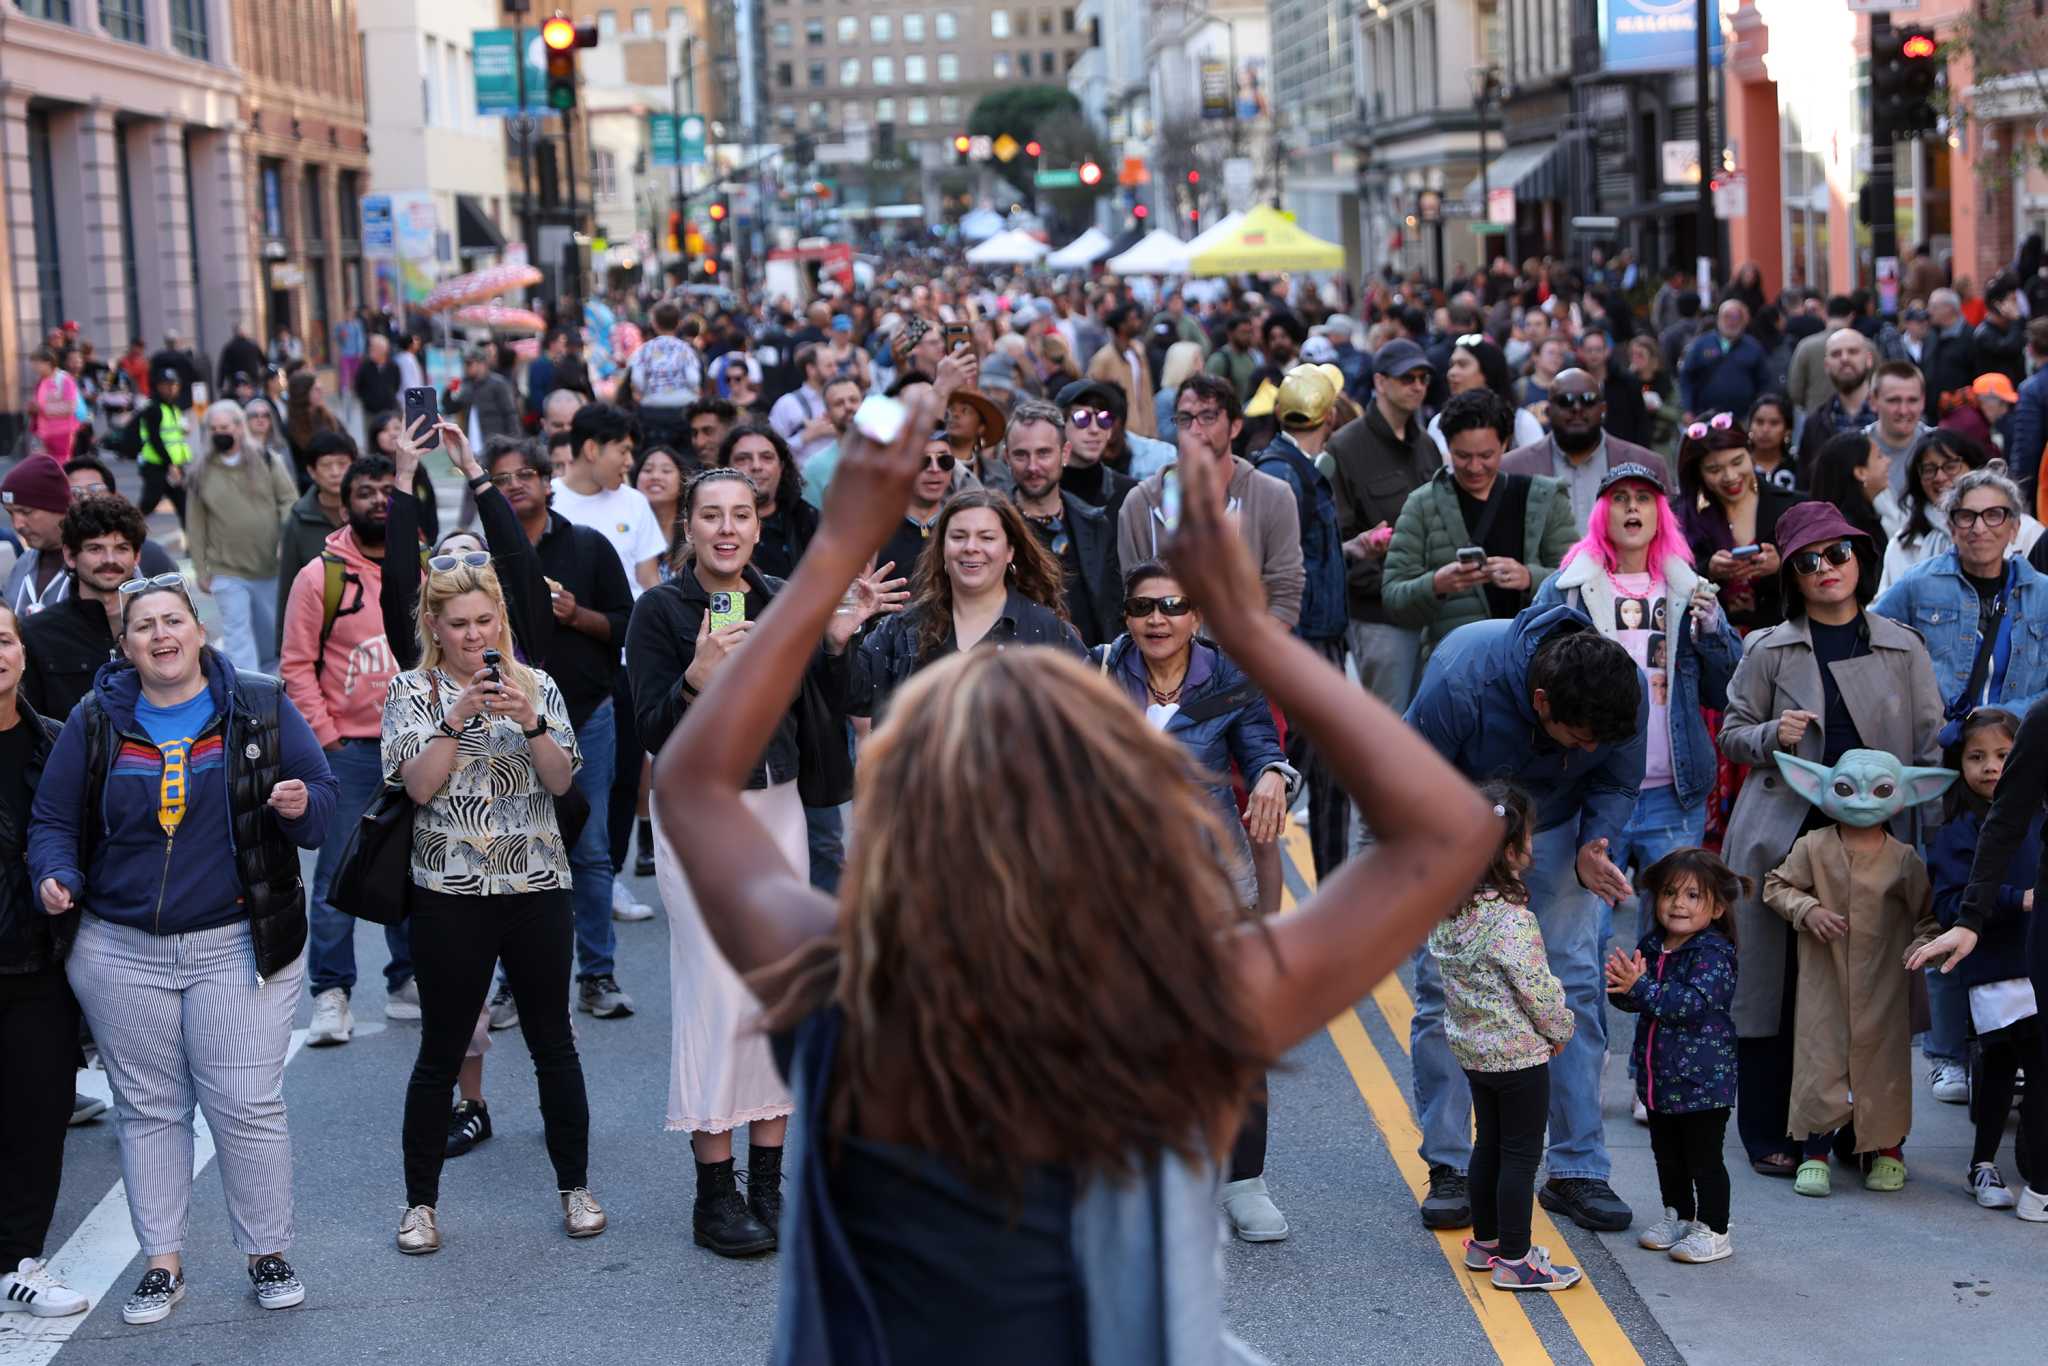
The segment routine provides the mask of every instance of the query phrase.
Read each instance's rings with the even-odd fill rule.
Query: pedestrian
[[[780,1166],[791,1100],[769,1057],[767,1041],[751,1024],[758,1003],[710,940],[695,891],[668,842],[676,830],[661,808],[668,795],[658,791],[654,800],[657,876],[670,924],[672,1027],[667,1128],[689,1133],[696,1166],[693,1236],[697,1244],[727,1258],[754,1255],[774,1249],[781,1206]],[[627,671],[639,734],[652,752],[659,751],[704,691],[745,644],[784,584],[751,564],[760,532],[755,486],[737,469],[719,468],[694,476],[683,499],[692,548],[672,579],[647,592],[635,609],[626,636]],[[750,756],[746,808],[770,829],[781,858],[808,882],[809,841],[799,788],[803,700],[784,704],[771,741]],[[900,582],[886,590],[867,579],[851,610],[834,612],[804,686],[828,713],[843,715],[847,650],[858,628],[887,602],[901,601]],[[732,1132],[748,1125],[748,1194],[741,1198],[735,1177]]]
[[[282,1083],[303,969],[306,917],[299,853],[324,839],[337,790],[314,733],[274,679],[242,672],[209,646],[183,579],[168,576],[123,586],[122,662],[108,664],[63,727],[36,792],[29,842],[29,870],[47,913],[79,915],[66,968],[111,1084],[125,1195],[146,1271],[121,1310],[130,1325],[161,1321],[187,1292],[181,1263],[192,1190],[195,1099],[217,1148],[231,1231],[261,1307],[280,1310],[304,1302],[305,1288],[284,1256],[293,1238],[292,1163]]]
[[[19,459],[0,482],[0,496],[22,549],[9,568],[4,595],[7,604],[24,621],[60,602],[72,592],[72,579],[63,550],[61,528],[72,502],[70,486],[62,465],[51,456],[38,454]]]
[[[1562,1291],[1583,1278],[1578,1268],[1551,1264],[1548,1249],[1531,1243],[1534,1187],[1549,1109],[1550,1062],[1574,1036],[1575,1022],[1563,988],[1547,964],[1543,938],[1523,878],[1533,862],[1534,807],[1525,793],[1498,779],[1480,789],[1506,827],[1501,849],[1463,906],[1430,932],[1426,948],[1442,981],[1444,1036],[1471,1089],[1474,1132],[1470,1163],[1472,1236],[1464,1241],[1466,1269],[1488,1271],[1494,1288],[1510,1291]]]
[[[1722,1154],[1727,1123],[1736,1098],[1736,1042],[1730,1010],[1736,986],[1734,904],[1753,888],[1709,850],[1694,848],[1675,849],[1641,872],[1640,886],[1655,915],[1632,954],[1613,949],[1606,964],[1606,984],[1614,1007],[1638,1016],[1631,1058],[1636,1094],[1649,1128],[1665,1217],[1639,1234],[1638,1244],[1683,1263],[1702,1264],[1730,1257],[1730,1183]]]
[[[577,1239],[603,1233],[608,1217],[587,1186],[589,1106],[567,1005],[573,934],[567,847],[555,801],[571,788],[580,758],[562,694],[548,674],[519,662],[502,589],[490,566],[443,554],[431,561],[419,599],[420,667],[391,677],[382,706],[380,760],[384,781],[402,783],[417,808],[412,832],[408,890],[413,961],[420,976],[421,1038],[406,1095],[403,1142],[407,1207],[396,1235],[400,1252],[423,1254],[440,1250],[439,1179],[448,1141],[448,1098],[491,984],[492,966],[502,960],[535,1068],[546,1138],[566,1234]]]
[[[1731,295],[1717,307],[1713,329],[1703,333],[1687,346],[1679,368],[1684,422],[1689,422],[1702,415],[1720,411],[1744,412],[1760,394],[1774,387],[1766,349],[1749,330],[1754,307]]]
[[[1020,399],[1012,413],[1003,443],[1004,458],[1011,475],[1012,497],[1038,541],[1062,563],[1067,616],[1086,646],[1106,644],[1120,633],[1124,577],[1118,563],[1114,533],[1103,510],[1088,503],[1063,487],[1062,478],[1071,444],[1064,412],[1044,400]]]
[[[1997,871],[1995,918],[1988,920],[1974,952],[1953,975],[1967,988],[1971,1019],[1979,1043],[1969,1102],[1975,1133],[1966,1186],[1981,1208],[2017,1210],[2020,1219],[2048,1222],[2048,1149],[2048,1093],[2019,1089],[2015,1081],[2021,1074],[2043,1075],[2048,1066],[2042,1050],[2038,1006],[2028,968],[2029,917],[2034,901],[2033,877],[2041,862],[2043,816],[2036,810],[2003,870]],[[2021,721],[2012,711],[1987,706],[1972,712],[1944,756],[1944,766],[1959,770],[1963,782],[1948,789],[1944,823],[1928,853],[1935,916],[1947,930],[1958,924],[1979,842],[1998,784],[2012,757]],[[2015,1198],[1995,1163],[2016,1093],[2022,1109],[2013,1153],[2024,1185]]]
[[[414,500],[416,512],[416,529],[426,545],[437,545],[441,537],[438,498],[432,478],[423,465],[417,465],[405,487]],[[364,423],[366,453],[382,455],[397,463],[405,429],[404,419],[399,411],[388,410],[369,414]],[[465,504],[474,508],[474,489],[466,489]]]
[[[276,612],[281,637],[290,588],[302,567],[319,557],[329,537],[348,522],[348,511],[341,492],[342,485],[358,454],[354,441],[343,431],[323,432],[314,438],[307,460],[297,462],[307,481],[300,497],[283,519],[279,545],[279,587]]]
[[[1795,429],[1795,417],[1790,401],[1782,394],[1768,393],[1758,397],[1751,405],[1742,425],[1746,433],[1748,451],[1759,483],[1768,483],[1781,490],[1797,492],[1798,470],[1790,445]]]
[[[1506,472],[1553,477],[1563,483],[1569,495],[1576,534],[1585,534],[1600,484],[1614,466],[1632,463],[1651,469],[1670,487],[1668,465],[1657,453],[1605,430],[1609,406],[1600,382],[1586,370],[1574,368],[1561,371],[1552,384],[1548,404],[1550,434],[1541,442],[1509,451],[1500,466]]]
[[[1479,869],[1498,824],[1414,739],[1266,616],[1244,543],[1223,526],[1220,468],[1192,466],[1176,543],[1213,636],[1281,706],[1303,714],[1385,839],[1384,852],[1260,935],[1240,935],[1237,892],[1203,832],[1212,818],[1179,745],[1132,723],[1130,704],[1084,665],[1041,650],[967,651],[915,680],[868,746],[843,909],[811,890],[745,792],[846,586],[899,519],[940,405],[924,397],[892,447],[858,441],[843,455],[826,524],[780,603],[698,699],[657,763],[657,804],[724,959],[758,983],[776,1059],[814,1126],[789,1191],[775,1361],[1017,1359],[1050,1362],[1167,1360],[1169,1337],[1208,1360],[1246,1359],[1222,1330],[1214,1244],[1167,1230],[1209,1226],[1217,1163],[1262,1069],[1386,971]],[[835,1310],[841,1287],[872,1308],[855,1315]],[[906,1241],[906,1209],[935,1216]]]
[[[310,370],[301,370],[288,377],[287,388],[285,436],[296,460],[309,468],[313,460],[313,442],[319,434],[342,431],[340,425],[326,407],[317,374]],[[145,505],[145,512],[152,510]]]
[[[80,427],[81,394],[77,381],[61,367],[58,353],[45,345],[37,349],[32,357],[35,379],[33,390],[33,409],[29,425],[30,434],[40,442],[44,452],[61,463],[72,456],[75,436]]]
[[[358,363],[351,364],[353,358],[344,355],[339,366],[339,381],[345,393],[352,393],[358,401],[364,414],[375,414],[400,408],[404,385],[404,377],[398,364],[393,358],[390,338],[379,331],[368,336],[364,353]]]
[[[1457,339],[1450,352],[1445,372],[1446,389],[1449,396],[1480,388],[1490,389],[1513,410],[1513,428],[1507,449],[1516,449],[1543,441],[1543,426],[1528,409],[1515,407],[1511,372],[1504,352],[1483,334],[1474,333]],[[1429,421],[1425,429],[1448,465],[1451,459],[1448,444],[1441,431],[1441,413],[1440,409]]]
[[[220,649],[241,671],[277,673],[280,628],[276,616],[281,528],[299,495],[289,469],[251,438],[241,406],[224,398],[209,405],[204,419],[209,433],[208,449],[193,466],[188,485],[186,540],[198,589],[212,596],[219,615]]]
[[[643,445],[636,458],[632,476],[632,486],[646,497],[668,549],[660,561],[659,576],[663,582],[671,575],[678,530],[683,526],[680,511],[682,490],[690,477],[704,467],[698,460],[686,458],[673,448],[661,445]],[[651,866],[651,837],[643,828],[642,850]],[[717,445],[715,441],[709,449],[715,459]],[[637,875],[651,876],[651,868]]]
[[[1811,484],[1812,500],[1832,505],[1875,549],[1879,566],[1889,544],[1888,525],[1903,525],[1890,484],[1891,455],[1866,432],[1848,431],[1830,439],[1820,450]]]
[[[1918,565],[1954,548],[1942,506],[1950,489],[1961,476],[1988,463],[1988,454],[1982,446],[1950,430],[1938,429],[1917,445],[1908,461],[1906,491],[1900,505],[1902,525],[1887,547],[1879,590],[1884,593]],[[2015,549],[2023,554],[2041,535],[2027,526],[2032,519],[2023,514]]]
[[[186,468],[193,457],[184,411],[177,400],[182,380],[179,371],[167,366],[152,369],[152,399],[139,412],[134,422],[142,482],[138,505],[146,517],[155,513],[168,496],[182,524],[184,517]]]
[[[750,422],[735,426],[722,441],[711,462],[713,467],[738,468],[760,493],[758,512],[760,535],[753,562],[763,574],[785,579],[792,575],[819,524],[820,511],[803,497],[803,478],[791,456],[790,448],[768,423]]]

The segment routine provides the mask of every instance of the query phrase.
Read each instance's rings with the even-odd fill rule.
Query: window
[[[1007,54],[996,54],[992,61],[992,77],[997,80],[1009,79],[1011,73],[1011,60]]]
[[[919,12],[902,15],[902,37],[907,42],[921,42],[925,40],[925,16]]]
[[[325,219],[321,178],[310,166],[302,171],[300,183],[302,199],[302,232],[308,251],[324,251],[326,238]]]
[[[990,37],[996,39],[1004,39],[1011,36],[1010,13],[1005,10],[995,10],[990,12]]]
[[[1058,69],[1054,51],[1042,51],[1040,55],[1040,69],[1043,74],[1049,76],[1055,74]]]
[[[1062,32],[1071,34],[1077,31],[1076,12],[1075,8],[1067,8],[1062,10]]]
[[[147,35],[145,18],[146,0],[100,0],[100,16],[102,25],[111,37],[138,44],[147,44]]]
[[[1050,11],[1040,11],[1038,15],[1038,31],[1041,36],[1052,34],[1053,29],[1053,19]]]
[[[836,28],[837,38],[840,43],[850,44],[858,41],[859,33],[859,20],[851,16],[845,16],[837,20]]]
[[[807,85],[814,87],[823,87],[826,83],[826,63],[822,61],[811,61],[807,67]]]
[[[339,237],[349,249],[359,248],[360,230],[360,203],[362,188],[360,173],[353,171],[341,171],[338,176],[337,189]]]
[[[907,102],[908,123],[915,126],[927,125],[930,120],[929,101],[924,97],[912,97]]]
[[[828,129],[830,125],[826,102],[819,100],[808,101],[807,110],[807,115],[810,125],[815,129]]]
[[[937,56],[937,72],[939,80],[943,82],[956,82],[960,79],[959,60],[956,54],[942,53]]]
[[[1033,67],[1032,54],[1028,51],[1019,53],[1017,58],[1019,74],[1028,76],[1032,73]]]
[[[854,86],[860,84],[861,62],[859,58],[844,58],[840,60],[839,73],[839,83],[843,86]]]
[[[673,31],[683,28],[686,23],[685,11],[682,7],[673,6],[666,8],[664,23],[665,30]]]
[[[27,145],[31,217],[36,255],[36,286],[45,327],[65,316],[62,287],[61,252],[63,237],[55,202],[50,115],[38,108],[27,113]],[[68,11],[61,19],[69,23]],[[55,13],[41,17],[60,18]]]
[[[788,62],[780,62],[775,65],[775,80],[778,87],[786,88],[794,84],[793,69],[793,64]]]
[[[951,11],[940,11],[934,17],[934,36],[943,40],[957,38],[957,18]]]
[[[907,84],[922,85],[927,81],[927,59],[922,55],[906,55],[904,59],[904,79]]]
[[[207,0],[170,0],[169,9],[172,41],[174,49],[183,55],[204,61],[210,58]]]
[[[875,103],[875,119],[877,123],[892,123],[896,117],[896,103],[894,98],[879,98]]]
[[[602,10],[597,13],[596,18],[598,33],[601,40],[608,41],[615,39],[617,35],[617,20],[616,13],[611,10]]]
[[[283,239],[286,235],[286,224],[283,206],[283,163],[277,160],[264,160],[260,167],[261,210],[264,236],[275,239]]]
[[[961,114],[961,102],[957,96],[945,95],[938,98],[939,118],[948,125],[957,122]]]
[[[594,198],[598,200],[613,200],[617,195],[616,155],[612,150],[603,148],[592,149],[590,167]]]
[[[780,47],[786,47],[792,45],[793,39],[793,31],[791,25],[786,21],[777,21],[771,27],[771,36],[773,45]]]
[[[825,26],[821,19],[806,20],[805,30],[806,36],[806,44],[810,46],[822,46],[825,42]]]
[[[652,10],[647,8],[636,8],[632,13],[632,32],[638,36],[650,36],[654,31]]]
[[[70,0],[15,0],[16,6],[29,16],[67,24],[73,22]],[[62,316],[61,309],[55,312],[45,309],[45,318]]]
[[[782,128],[794,128],[797,123],[797,112],[795,106],[791,104],[781,104],[776,107],[776,121]]]
[[[869,18],[868,28],[870,41],[876,43],[887,43],[892,40],[893,26],[891,17],[887,15],[874,15]]]
[[[888,86],[893,84],[895,79],[894,58],[886,56],[872,58],[871,67],[871,78],[873,83],[879,86]]]

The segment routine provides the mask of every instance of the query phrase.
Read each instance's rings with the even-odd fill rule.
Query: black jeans
[[[1730,1202],[1730,1181],[1723,1158],[1723,1144],[1730,1111],[1726,1107],[1683,1114],[1649,1113],[1648,1125],[1663,1204],[1683,1219],[1704,1221],[1715,1233],[1727,1233]]]
[[[1263,1175],[1267,1149],[1269,1118],[1269,1098],[1266,1079],[1262,1078],[1257,1090],[1248,1104],[1239,1130],[1233,1144],[1227,1180],[1235,1182]]]
[[[1508,1072],[1486,1072],[1464,1069],[1470,1085],[1475,1134],[1468,1176],[1475,1241],[1498,1242],[1497,1256],[1508,1261],[1521,1260],[1529,1251],[1535,1176],[1543,1155],[1550,1091],[1548,1063]]]
[[[170,483],[168,466],[152,461],[142,461],[139,466],[142,479],[141,495],[137,505],[147,518],[168,495],[182,528],[186,513],[186,488],[184,484],[174,486]]]
[[[34,973],[0,975],[0,1174],[0,1271],[12,1271],[24,1257],[41,1259],[58,1194],[66,1130],[72,1108],[80,1013],[62,966]]]
[[[1301,773],[1309,811],[1308,835],[1313,864],[1319,882],[1333,872],[1349,856],[1351,801],[1335,774],[1292,717],[1288,717],[1286,760]],[[1346,650],[1343,638],[1332,641],[1310,641],[1304,642],[1343,672]]]
[[[1737,1039],[1737,1119],[1738,1133],[1751,1163],[1775,1154],[1798,1158],[1802,1146],[1789,1137],[1789,1100],[1793,1071],[1795,1009],[1797,989],[1797,933],[1786,923],[1777,929],[1785,938],[1781,1007],[1778,1031],[1770,1037]]]
[[[450,895],[412,888],[411,936],[422,1014],[420,1047],[406,1094],[403,1141],[407,1204],[435,1206],[445,1151],[451,1090],[490,987],[494,963],[501,962],[519,1012],[521,1030],[535,1065],[547,1146],[560,1190],[586,1186],[589,1118],[586,1090],[569,1017],[569,986],[573,947],[573,916],[569,890],[486,896]]]
[[[1971,1164],[1994,1161],[2003,1137],[2005,1120],[2012,1107],[2016,1073],[2024,1069],[2027,1080],[2015,1142],[2015,1162],[2020,1177],[2036,1192],[2048,1191],[2048,1170],[2044,1170],[2040,1146],[2048,1132],[2042,1127],[2048,1120],[2048,1064],[2045,1060],[2039,1015],[1979,1036],[1981,1054],[1973,1083],[1970,1111],[1976,1128]]]

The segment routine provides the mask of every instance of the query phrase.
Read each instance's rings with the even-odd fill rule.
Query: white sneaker
[[[1703,1222],[1692,1221],[1686,1236],[1670,1249],[1669,1254],[1673,1260],[1690,1264],[1704,1264],[1724,1259],[1732,1255],[1732,1243],[1728,1233],[1716,1233]]]
[[[1935,1100],[1950,1104],[1966,1104],[1969,1098],[1969,1087],[1967,1075],[1964,1068],[1956,1062],[1944,1060],[1934,1060],[1929,1067],[1929,1081]]]
[[[1669,1251],[1685,1238],[1693,1226],[1692,1221],[1681,1218],[1673,1207],[1665,1207],[1664,1218],[1644,1229],[1638,1236],[1639,1247],[1655,1251]]]
[[[635,901],[623,880],[614,878],[612,914],[615,921],[636,922],[652,919],[654,915],[653,908],[647,904]]]
[[[2024,1221],[2048,1223],[2048,1193],[2037,1192],[2029,1186],[2023,1184],[2015,1211],[2016,1217]]]
[[[416,1021],[422,1018],[417,982],[415,978],[410,978],[396,990],[387,992],[386,1019],[392,1021]]]
[[[2018,1201],[2004,1181],[1998,1168],[1993,1163],[1985,1162],[1972,1165],[1967,1183],[1978,1205],[1988,1209],[2007,1209],[2016,1207]]]
[[[84,1312],[91,1306],[87,1297],[63,1285],[51,1276],[44,1264],[24,1257],[15,1271],[0,1276],[0,1312],[25,1312],[37,1317],[62,1317]]]
[[[1648,1110],[1642,1098],[1638,1097],[1632,1100],[1632,1118],[1636,1124],[1648,1126]]]
[[[330,988],[317,994],[314,999],[314,1008],[306,1040],[307,1046],[314,1047],[345,1044],[351,1040],[353,1024],[347,993],[342,988]]]
[[[1271,1199],[1263,1176],[1226,1183],[1220,1193],[1220,1201],[1236,1235],[1245,1242],[1283,1241],[1289,1235],[1289,1227],[1284,1217]]]

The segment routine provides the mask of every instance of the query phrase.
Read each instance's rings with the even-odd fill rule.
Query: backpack
[[[322,549],[319,559],[323,569],[322,618],[313,664],[316,680],[320,678],[324,670],[325,649],[339,617],[363,610],[363,586],[361,578],[349,571],[344,559],[330,550]],[[353,584],[357,590],[354,602],[343,606],[348,584]],[[428,550],[423,546],[420,552],[420,568],[423,577],[427,571]]]

